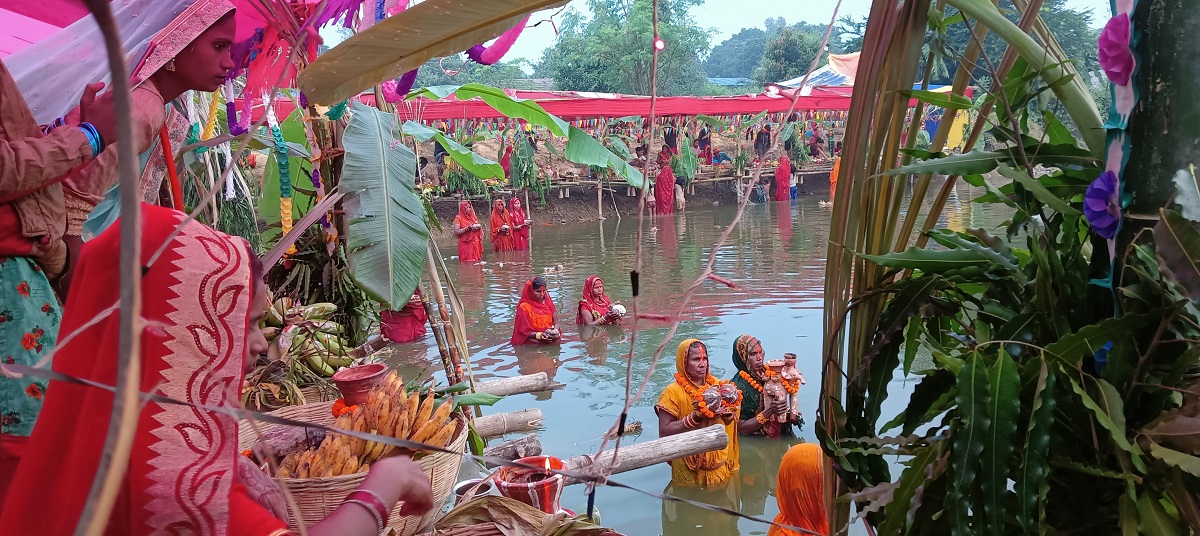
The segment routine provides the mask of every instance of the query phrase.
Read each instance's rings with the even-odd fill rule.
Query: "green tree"
[[[553,78],[557,89],[649,94],[653,41],[651,0],[589,0],[588,5],[592,15],[586,19],[577,11],[569,11],[560,30],[559,41],[545,52],[536,70],[539,76]],[[701,58],[709,49],[709,34],[697,25],[689,13],[692,7],[702,4],[702,0],[660,0],[659,5],[659,29],[666,46],[659,56],[658,93],[665,95],[695,94],[704,90],[705,78]]]
[[[709,77],[751,78],[755,67],[759,62],[763,54],[768,37],[767,31],[756,28],[743,28],[743,29],[713,48],[709,55],[705,65]]]
[[[824,53],[821,48],[822,34],[789,26],[767,42],[763,55],[754,73],[755,80],[765,85],[790,79],[805,74],[814,58]],[[821,63],[826,61],[822,56]]]
[[[838,42],[842,51],[847,52],[855,52],[861,50],[865,33],[867,22],[866,16],[856,19],[848,15],[840,17],[837,21],[836,29],[840,37]]]

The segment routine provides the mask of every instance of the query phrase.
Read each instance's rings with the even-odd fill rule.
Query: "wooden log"
[[[482,416],[475,419],[475,428],[481,437],[486,438],[496,437],[515,432],[528,432],[540,428],[543,418],[540,409],[533,408],[515,412],[503,413]]]
[[[476,392],[493,394],[499,396],[505,396],[513,394],[528,393],[550,390],[563,385],[556,382],[552,382],[546,372],[540,372],[535,374],[504,378],[477,383]]]
[[[715,424],[706,428],[682,433],[628,446],[622,446],[618,453],[615,464],[610,474],[616,474],[641,468],[687,456],[726,448],[728,444],[728,437],[723,426]],[[574,471],[585,470],[592,464],[591,457],[587,455],[571,458],[565,461],[566,469]],[[612,449],[603,452],[596,459],[597,465],[608,465],[612,460]],[[575,479],[568,478],[567,484],[581,483]]]
[[[484,451],[484,456],[500,458],[510,461],[529,456],[536,456],[542,454],[542,446],[538,437],[536,434],[530,434],[523,437],[492,446],[488,446]],[[494,467],[491,463],[487,467]]]

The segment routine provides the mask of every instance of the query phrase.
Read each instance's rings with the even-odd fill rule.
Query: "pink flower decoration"
[[[1131,23],[1128,15],[1118,14],[1110,19],[1101,32],[1098,39],[1098,60],[1107,77],[1115,84],[1126,87],[1130,82],[1135,62],[1132,50],[1130,49],[1131,29]]]

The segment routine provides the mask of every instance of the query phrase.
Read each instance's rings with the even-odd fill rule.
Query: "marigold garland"
[[[331,409],[332,415],[336,418],[348,413],[352,412],[359,406],[355,405],[347,406],[345,403],[343,398],[338,398],[333,404]]]
[[[676,381],[696,403],[701,414],[710,419],[715,418],[715,413],[709,409],[707,404],[703,398],[703,393],[704,389],[692,389],[692,382],[680,373],[676,372],[674,376]],[[707,376],[704,387],[717,386],[729,383],[716,380],[713,376]],[[735,406],[741,406],[743,395],[740,389],[737,389],[738,399]]]
[[[762,391],[762,386],[749,374],[745,371],[739,371],[739,376],[747,382],[752,388],[761,393]],[[796,381],[790,381],[786,379],[781,380],[781,381],[786,391],[790,394],[795,394],[798,390],[800,385],[798,380]],[[777,374],[767,368],[764,373],[768,380],[776,376]]]

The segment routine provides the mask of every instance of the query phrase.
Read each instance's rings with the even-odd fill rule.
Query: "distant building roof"
[[[550,78],[528,78],[514,80],[514,88],[533,91],[550,91],[554,90],[554,79]]]
[[[715,78],[708,78],[707,81],[712,84],[720,86],[735,87],[753,85],[756,83],[751,79],[747,78],[732,78],[719,77]]]
[[[809,77],[806,85],[812,87],[845,86],[853,86],[853,79],[837,72],[828,65],[825,65],[813,71]],[[799,86],[804,77],[800,76],[777,84],[788,88],[795,88]]]

